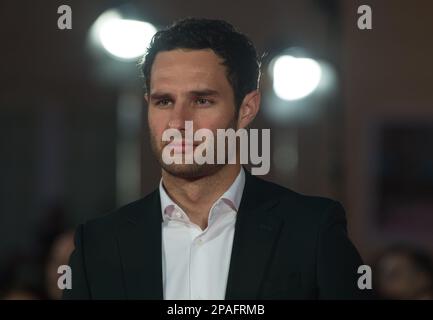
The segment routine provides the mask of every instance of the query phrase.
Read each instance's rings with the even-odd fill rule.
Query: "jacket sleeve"
[[[75,233],[74,244],[75,242],[75,248],[70,257],[69,264],[71,269],[72,277],[72,289],[64,289],[63,294],[63,300],[82,300],[91,299],[86,273],[86,269],[84,255],[84,245],[83,241],[84,225],[79,225]]]
[[[319,299],[372,299],[371,289],[363,289],[358,288],[358,278],[362,275],[358,273],[358,267],[364,264],[359,254],[347,235],[345,213],[343,207],[337,202],[333,201],[324,214],[318,235],[317,242],[317,278],[319,294]]]

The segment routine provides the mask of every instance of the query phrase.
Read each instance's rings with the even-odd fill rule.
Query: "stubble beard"
[[[227,163],[227,149],[225,154],[226,156],[226,160],[224,164],[218,164],[215,159],[213,164],[206,163],[200,164],[195,163],[189,164],[181,163],[183,164],[167,164],[163,161],[162,156],[162,151],[165,145],[163,147],[150,129],[151,144],[151,148],[153,153],[161,167],[165,171],[171,175],[180,178],[188,180],[195,180],[207,176],[213,175],[224,167]],[[236,122],[234,118],[226,129],[233,128],[231,129],[237,130]],[[216,160],[217,152],[216,143],[216,139],[214,139],[214,154]]]

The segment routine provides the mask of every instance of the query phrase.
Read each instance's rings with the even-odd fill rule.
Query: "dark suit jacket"
[[[355,299],[369,297],[366,291],[357,288],[358,267],[364,263],[347,236],[344,210],[339,203],[325,198],[305,196],[253,176],[246,171],[246,181],[243,195],[237,217],[225,299]],[[75,249],[69,262],[72,270],[72,289],[64,291],[64,299],[163,299],[162,274],[161,229],[162,218],[159,192],[158,188],[146,197],[123,207],[108,215],[79,226],[75,236]]]

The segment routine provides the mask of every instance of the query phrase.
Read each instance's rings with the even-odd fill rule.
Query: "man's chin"
[[[168,173],[173,176],[180,178],[189,180],[193,180],[197,179],[214,174],[220,169],[221,169],[222,165],[214,164],[205,164],[201,165],[195,164],[172,164],[168,165],[162,162],[162,168]]]

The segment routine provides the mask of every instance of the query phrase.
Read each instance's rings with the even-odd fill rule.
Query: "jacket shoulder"
[[[253,178],[260,186],[261,192],[276,197],[285,204],[308,210],[316,210],[334,206],[340,205],[339,202],[327,197],[307,195],[297,192],[291,189],[270,181],[265,180],[261,178],[255,177]]]
[[[325,197],[308,195],[302,194],[281,185],[256,177],[252,178],[257,187],[257,196],[260,197],[273,198],[277,199],[277,207],[276,207],[278,214],[285,219],[289,219],[308,222],[308,223],[317,222],[323,222],[330,218],[344,218],[344,208],[338,201]]]
[[[91,219],[85,222],[83,227],[86,234],[95,234],[99,236],[106,234],[114,234],[115,229],[131,221],[133,222],[141,218],[154,208],[156,201],[159,201],[159,193],[155,190],[144,197],[120,207],[99,217]]]

